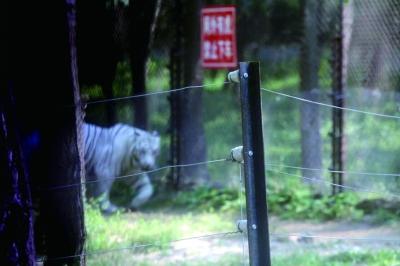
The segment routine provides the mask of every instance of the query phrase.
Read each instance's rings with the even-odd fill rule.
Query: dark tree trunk
[[[81,186],[62,189],[51,189],[52,187],[70,184],[81,183],[82,172],[78,140],[78,132],[82,117],[80,113],[79,91],[77,75],[75,39],[75,0],[65,0],[65,2],[59,1],[28,2],[22,11],[16,4],[11,13],[14,20],[11,37],[10,54],[12,61],[10,68],[10,78],[14,85],[16,103],[17,117],[24,136],[35,136],[37,131],[40,137],[23,153],[29,155],[28,159],[30,163],[28,169],[35,189],[33,195],[38,215],[35,225],[35,242],[41,249],[36,253],[47,255],[46,265],[56,265],[84,263],[80,256],[83,251],[85,235],[84,227],[83,206]],[[54,258],[72,255],[78,256],[61,259]]]
[[[7,86],[2,80],[0,95],[0,167],[1,171],[0,186],[0,265],[35,265],[35,253],[33,231],[33,226],[32,205],[30,187],[30,182],[24,166],[21,150],[21,146],[17,131],[17,125],[15,117],[15,111],[13,107],[12,88]]]
[[[172,43],[170,51],[170,62],[169,66],[170,76],[170,86],[171,90],[183,87],[182,63],[182,56],[181,52],[183,43],[182,38],[182,0],[173,0],[171,8],[171,14],[168,22],[172,25],[173,30],[172,35]],[[168,97],[170,104],[170,119],[169,123],[170,143],[170,159],[169,163],[172,165],[178,165],[180,160],[179,151],[179,129],[181,128],[180,123],[180,109],[181,105],[179,105],[181,93],[171,93]],[[168,187],[178,190],[179,186],[180,169],[173,167],[170,171],[168,178]]]
[[[47,179],[45,183],[49,188],[63,185],[81,183],[83,174],[82,159],[82,150],[79,145],[80,127],[82,124],[82,117],[80,107],[80,100],[78,80],[75,35],[75,0],[66,0],[67,4],[66,9],[68,16],[64,13],[65,20],[64,25],[66,38],[61,38],[67,45],[67,49],[60,51],[60,55],[68,55],[66,62],[59,61],[67,67],[59,71],[65,71],[65,86],[63,86],[60,101],[66,105],[72,105],[76,108],[69,108],[59,109],[59,119],[50,127],[45,132],[44,144],[48,158],[48,172]],[[71,188],[59,190],[50,189],[44,193],[42,202],[43,212],[42,214],[47,224],[52,225],[45,228],[47,252],[49,259],[47,265],[59,265],[60,261],[54,260],[50,260],[54,257],[59,257],[71,255],[81,255],[83,251],[85,235],[84,224],[82,192],[82,186],[78,185]],[[84,257],[75,257],[75,258],[63,260],[69,264],[84,263]]]
[[[304,23],[303,42],[301,60],[301,93],[303,98],[314,101],[318,101],[320,92],[319,87],[318,69],[319,69],[318,34],[317,14],[318,1],[307,0],[302,1]],[[302,167],[307,168],[315,168],[322,169],[322,144],[320,132],[320,124],[319,109],[318,105],[302,102],[301,105],[301,133]],[[322,171],[318,171],[302,170],[303,177],[316,178],[321,178]],[[315,182],[315,192],[320,194],[320,184]]]
[[[130,4],[128,13],[130,21],[129,34],[129,44],[130,42],[129,52],[131,71],[133,94],[137,95],[146,93],[146,65],[149,54],[150,46],[155,24],[160,6],[162,0],[148,0],[146,1],[131,1]],[[147,101],[146,97],[140,97],[133,100],[135,108],[134,117],[134,122],[135,126],[144,129],[148,129],[148,120]]]
[[[203,112],[202,89],[190,89],[180,92],[179,100],[180,110],[179,117],[180,123],[178,144],[179,148],[179,164],[188,164],[201,161],[205,161],[207,157],[205,133],[203,126]],[[187,85],[197,85],[202,83],[203,74],[199,59],[200,49],[200,36],[199,32],[200,26],[200,16],[201,0],[183,0],[183,21],[182,25],[183,43],[183,84]],[[180,175],[180,185],[184,187],[189,187],[201,185],[205,185],[209,180],[209,173],[206,165],[200,165],[189,167],[181,168]]]

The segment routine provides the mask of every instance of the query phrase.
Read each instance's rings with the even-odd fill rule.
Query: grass
[[[382,250],[375,252],[344,252],[333,255],[326,256],[316,253],[311,252],[301,253],[300,252],[292,254],[289,256],[272,256],[272,266],[302,265],[311,266],[396,266],[400,265],[400,252],[393,250]],[[113,261],[112,265],[127,265],[150,266],[154,265],[175,266],[206,266],[210,265],[227,266],[237,266],[242,265],[243,256],[236,254],[218,256],[218,258],[211,259],[211,258],[204,260],[194,260],[189,257],[184,260],[169,260],[166,258],[155,261],[145,261],[131,254],[127,253],[123,256],[116,254],[106,254],[105,256],[94,258],[88,258],[88,265],[93,265],[104,266]]]
[[[227,217],[213,213],[195,213],[169,214],[155,213],[151,214],[145,213],[130,213],[124,214],[120,213],[109,217],[105,217],[96,209],[88,206],[85,213],[86,219],[86,227],[88,234],[87,245],[86,247],[88,252],[99,250],[114,249],[128,246],[157,243],[161,248],[171,241],[178,239],[212,233],[219,232],[231,231],[235,229],[235,223]]]
[[[227,247],[226,251],[222,253],[215,249],[212,242],[206,242],[205,247],[209,252],[202,257],[190,243],[183,241],[180,248],[172,248],[168,241],[194,236],[199,236],[213,232],[234,231],[234,222],[230,215],[218,214],[214,212],[192,213],[136,213],[120,214],[110,217],[104,217],[95,209],[87,206],[86,213],[86,222],[88,234],[88,241],[87,245],[88,253],[95,252],[88,256],[87,264],[99,266],[112,265],[139,265],[143,266],[158,265],[170,266],[175,265],[189,266],[222,265],[227,266],[242,265],[243,259],[247,262],[249,257],[243,257],[240,251],[229,249],[229,242],[219,242],[219,247]],[[393,249],[385,249],[370,251],[353,251],[336,253],[326,245],[327,249],[319,253],[315,251],[297,251],[298,246],[292,251],[288,250],[284,255],[275,255],[273,247],[272,252],[272,266],[296,265],[319,266],[351,266],[355,265],[382,266],[391,266],[400,265],[400,252]],[[122,249],[96,253],[95,251],[121,248],[131,246],[158,242],[158,246],[146,247],[138,247],[134,249]]]
[[[167,204],[179,207],[167,213],[148,213],[120,214],[110,217],[104,217],[97,211],[89,207],[86,212],[86,220],[88,235],[87,252],[131,246],[135,244],[162,243],[160,246],[133,251],[113,252],[102,255],[89,257],[88,265],[137,265],[241,265],[241,256],[231,255],[222,255],[213,261],[194,261],[189,258],[183,262],[165,262],[148,260],[143,262],[138,262],[142,253],[160,253],[159,258],[170,256],[167,242],[190,236],[234,230],[235,221],[231,213],[238,213],[239,203],[237,195],[238,167],[232,164],[215,164],[208,167],[213,180],[218,182],[227,190],[201,190],[182,193],[171,199]],[[346,169],[376,172],[399,172],[397,152],[400,148],[400,140],[395,134],[398,130],[398,121],[381,119],[352,113],[346,113]],[[215,74],[205,72],[204,84],[219,84],[205,88],[204,95],[204,124],[207,141],[208,160],[226,158],[231,148],[241,144],[240,108],[236,88],[233,84],[222,86],[227,72],[221,71]],[[335,199],[328,197],[315,200],[302,182],[291,177],[268,173],[269,203],[270,211],[284,218],[321,220],[343,218],[356,218],[360,216],[360,211],[353,209],[359,199],[347,195]],[[300,125],[299,102],[266,93],[262,93],[266,160],[273,163],[293,165],[301,165]],[[333,255],[322,255],[317,253],[295,254],[288,256],[273,257],[273,265],[333,265],[400,265],[399,253],[391,249],[373,252],[346,252]],[[150,97],[150,124],[162,133],[163,149],[162,161],[168,161],[168,102],[167,95],[163,97]],[[362,92],[353,92],[346,100],[346,104],[353,108],[391,114],[396,114],[396,102],[389,97],[380,100],[364,99]],[[262,87],[297,95],[300,82],[300,77],[294,68],[280,75],[271,75],[263,79]],[[356,186],[396,192],[400,187],[398,179],[352,176],[348,176],[346,182]],[[150,61],[149,68],[148,90],[153,91],[169,89],[169,78],[163,62]],[[321,132],[324,144],[323,159],[325,170],[330,166],[330,139],[328,135],[331,127],[330,109],[321,107]],[[121,64],[118,69],[120,78],[115,81],[116,94],[120,96],[131,90],[125,64]],[[384,211],[376,211],[376,222],[380,223],[399,219],[394,215]],[[102,96],[99,87],[84,88],[84,92],[95,98]],[[132,120],[131,110],[126,109],[124,118],[127,122]],[[330,79],[321,79],[321,87],[329,88]],[[322,66],[320,76],[329,70],[326,61]],[[97,116],[98,112],[92,112],[91,116]]]
[[[88,257],[88,265],[105,266],[109,266],[111,261],[113,266],[123,266],[127,265],[144,266],[152,266],[156,265],[169,266],[206,266],[210,265],[227,266],[232,266],[241,265],[242,257],[238,255],[222,255],[217,258],[211,259],[191,259],[188,256],[184,259],[167,259],[166,257],[162,258],[162,255],[168,255],[165,253],[160,255],[155,259],[150,261],[140,256],[134,255],[131,253],[125,252],[121,257],[121,254],[106,254],[101,256],[93,257]]]

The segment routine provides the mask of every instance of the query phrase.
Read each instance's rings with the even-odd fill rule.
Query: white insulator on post
[[[244,159],[243,158],[243,146],[240,146],[236,147],[231,150],[230,159],[235,162],[242,163],[243,163]]]
[[[240,233],[246,233],[247,231],[247,220],[238,220],[237,223],[237,228]]]
[[[239,70],[236,70],[228,73],[228,77],[227,77],[230,82],[239,83]]]

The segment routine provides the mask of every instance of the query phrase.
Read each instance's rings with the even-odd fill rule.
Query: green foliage
[[[227,75],[227,71],[222,71],[212,70],[210,71],[206,71],[205,70],[203,83],[209,85],[205,87],[206,92],[207,91],[213,91],[220,90],[224,89],[224,83],[226,80]]]
[[[272,188],[268,193],[268,207],[270,212],[277,215],[282,218],[287,219],[308,219],[325,220],[341,218],[351,218],[356,219],[361,217],[363,213],[362,211],[357,209],[356,206],[359,200],[356,194],[349,192],[341,193],[334,196],[330,196],[314,197],[311,190],[298,181],[296,186],[296,182],[293,182],[290,187]]]
[[[278,91],[284,89],[292,89],[298,87],[298,86],[300,82],[300,77],[297,73],[293,73],[283,78],[269,78],[265,83],[265,88]]]
[[[394,224],[398,223],[400,214],[400,211],[394,212],[389,210],[377,208],[373,213],[373,218],[372,222],[376,224]]]
[[[273,90],[278,90],[276,91],[291,89],[296,89],[300,88],[300,77],[298,69],[299,69],[299,63],[297,58],[283,61],[278,61],[271,64],[270,63],[266,64],[261,62],[261,67],[263,70],[261,74],[262,83],[262,87]]]
[[[268,196],[268,207],[270,213],[285,219],[302,219],[327,220],[343,218],[358,219],[362,216],[363,211],[356,208],[359,198],[353,193],[343,193],[333,196],[314,197],[311,190],[306,187],[298,181],[294,181],[289,186],[279,187],[269,185]],[[182,191],[173,199],[171,205],[177,208],[201,212],[239,212],[241,205],[245,209],[245,198],[240,199],[238,190],[230,189],[217,189],[204,187],[200,187],[192,191]]]
[[[99,98],[103,96],[103,93],[101,87],[99,85],[95,85],[93,86],[83,86],[81,89],[81,94],[83,95],[87,95],[90,99],[95,98]]]
[[[133,94],[132,93],[132,81],[129,62],[127,61],[122,61],[117,64],[117,65],[115,78],[113,84],[113,93],[114,97],[122,97]]]
[[[168,68],[169,58],[165,55],[156,55],[152,54],[149,59],[147,63],[147,71],[146,75],[149,77],[147,80],[146,84],[148,91],[152,92],[153,91],[161,91],[168,90],[170,86],[170,74]]]
[[[203,212],[213,212],[218,211],[227,212],[240,211],[240,206],[239,191],[230,189],[218,189],[203,187],[199,187],[192,191],[186,192],[179,192],[177,196],[173,201],[173,205],[179,208],[184,208],[189,210],[193,210]]]

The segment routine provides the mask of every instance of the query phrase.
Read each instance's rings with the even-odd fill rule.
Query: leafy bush
[[[326,220],[340,218],[358,218],[362,216],[363,212],[355,207],[359,200],[355,193],[345,192],[332,196],[314,197],[309,188],[296,187],[291,189],[285,188],[269,193],[268,198],[269,211],[283,218],[290,219],[318,219]]]
[[[358,218],[362,216],[363,212],[355,207],[359,201],[358,197],[353,193],[343,193],[333,196],[325,196],[318,198],[314,197],[310,190],[300,186],[292,188],[282,188],[276,190],[272,187],[268,194],[268,204],[269,212],[285,219],[309,219],[326,220],[340,218]],[[190,210],[209,212],[221,211],[226,212],[239,212],[241,203],[238,190],[228,189],[218,189],[202,187],[188,192],[180,192],[177,197],[173,200],[173,206],[180,208],[186,208]],[[245,209],[245,200],[243,195],[242,204]]]
[[[177,207],[182,207],[191,210],[203,211],[207,212],[222,211],[236,211],[240,210],[240,206],[239,191],[231,189],[220,189],[201,187],[192,191],[186,192],[180,192],[177,197],[173,201],[173,205]],[[244,199],[243,202],[244,205]]]

